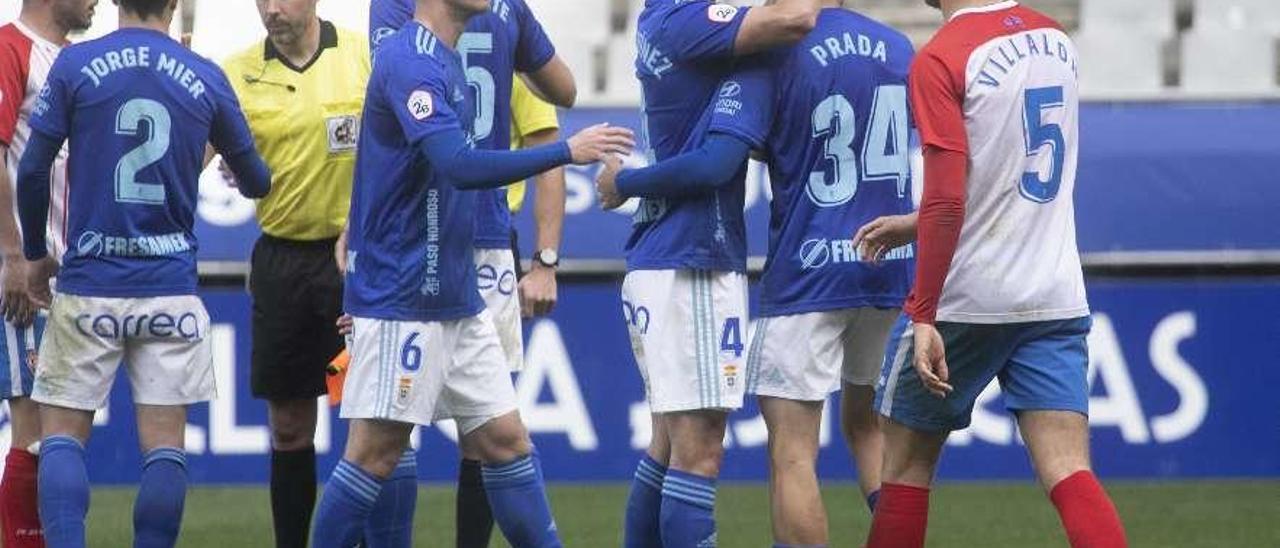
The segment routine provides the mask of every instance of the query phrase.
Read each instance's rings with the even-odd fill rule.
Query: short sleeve
[[[663,31],[657,39],[657,47],[663,50],[676,61],[693,62],[732,57],[737,36],[749,10],[725,4],[716,4],[704,1],[694,1],[675,8],[667,15]]]
[[[514,64],[515,70],[519,72],[535,72],[541,69],[554,57],[556,50],[543,28],[532,12],[525,5],[518,15],[517,23],[519,28],[519,33]]]
[[[16,50],[6,45],[0,45],[0,80],[0,144],[9,145],[14,135],[22,104],[25,99],[27,74]]]
[[[418,57],[399,70],[385,72],[384,96],[388,104],[388,108],[394,112],[408,142],[416,143],[433,134],[450,129],[462,129],[460,118],[451,106],[449,99],[451,87],[440,65],[427,58]]]
[[[69,137],[74,96],[72,84],[66,74],[68,70],[68,56],[64,53],[55,61],[45,85],[35,103],[30,122],[31,128],[56,139],[64,140]]]
[[[255,142],[236,95],[225,75],[221,70],[215,68],[210,87],[210,94],[213,101],[215,110],[210,130],[209,141],[216,150],[225,157],[235,157],[255,148]]]
[[[373,0],[370,4],[369,37],[369,46],[371,53],[375,53],[383,40],[394,34],[413,18],[414,5],[412,0]]]
[[[777,106],[776,95],[776,72],[766,57],[762,56],[747,61],[721,84],[716,101],[709,132],[725,133],[740,138],[757,150],[764,150],[773,124]]]
[[[917,56],[912,64],[909,78],[910,96],[913,118],[919,131],[923,145],[968,154],[967,134],[963,116],[964,88],[962,83],[956,82],[945,62],[936,56],[926,52]]]

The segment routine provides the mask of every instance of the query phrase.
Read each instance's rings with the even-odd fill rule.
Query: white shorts
[[[488,311],[482,311],[478,316],[445,322],[416,322],[355,318],[351,342],[351,363],[345,382],[340,416],[345,419],[379,419],[429,426],[435,418],[452,417],[457,419],[462,433],[468,433],[492,419],[517,409],[515,393],[499,341]]]
[[[216,393],[209,334],[210,319],[201,300],[193,295],[140,298],[110,298],[88,297],[59,293],[54,297],[46,329],[41,342],[32,398],[40,403],[81,410],[104,409],[118,368],[123,361],[131,384],[134,403],[147,405],[185,405],[212,400]]]
[[[742,406],[745,372],[743,367],[747,324],[747,277],[740,273],[685,270],[663,270],[659,271],[634,271],[627,274],[622,287],[624,317],[630,332],[633,351],[645,384],[651,412],[661,413],[707,409],[736,410]]]
[[[827,311],[757,319],[753,324],[747,371],[747,391],[753,394],[799,401],[820,401],[839,389],[841,381],[858,386],[873,386],[879,375],[889,334],[900,313],[899,309],[880,309],[868,307]]]
[[[481,295],[494,321],[510,371],[518,371],[523,368],[524,355],[521,311],[514,255],[510,250],[490,249],[475,249],[475,256],[477,279]]]

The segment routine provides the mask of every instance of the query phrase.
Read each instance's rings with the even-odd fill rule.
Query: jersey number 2
[[[861,171],[858,157],[854,149],[858,131],[855,108],[843,94],[831,95],[818,104],[812,115],[813,135],[815,139],[825,138],[825,156],[832,166],[832,179],[829,183],[826,168],[811,172],[806,188],[808,196],[820,207],[836,207],[852,201],[862,180],[894,180],[897,184],[899,198],[905,194],[906,184],[910,177],[908,138],[909,125],[906,87],[899,85],[884,85],[876,88],[870,121],[861,156]]]
[[[172,120],[169,111],[161,104],[151,99],[135,98],[125,103],[118,111],[115,131],[117,135],[136,136],[145,129],[145,141],[124,155],[117,164],[115,171],[115,197],[117,202],[155,205],[165,203],[166,191],[163,183],[144,183],[137,180],[138,173],[161,159],[169,151]]]

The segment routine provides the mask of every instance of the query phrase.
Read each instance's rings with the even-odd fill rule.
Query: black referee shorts
[[[252,298],[252,329],[253,335],[251,377],[252,395],[258,399],[277,400],[316,398],[326,393],[325,367],[344,346],[343,338],[337,333],[335,323],[342,312],[343,282],[334,260],[334,239],[311,241],[287,240],[264,234],[256,243],[252,254],[249,287]]]

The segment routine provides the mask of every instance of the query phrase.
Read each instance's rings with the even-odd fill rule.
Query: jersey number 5
[[[138,173],[163,158],[169,149],[172,123],[170,114],[162,104],[150,99],[136,98],[125,103],[117,113],[115,134],[125,136],[136,136],[145,130],[145,141],[124,155],[117,164],[115,171],[115,196],[117,202],[154,205],[164,204],[167,192],[163,183],[144,183],[137,180]]]
[[[484,67],[472,65],[474,55],[493,53],[493,37],[491,33],[463,33],[458,42],[457,49],[462,59],[468,83],[475,91],[477,111],[473,131],[475,140],[483,140],[489,137],[494,131],[496,99],[496,84],[494,76]]]
[[[826,167],[811,173],[805,190],[814,203],[821,207],[836,207],[852,201],[862,180],[895,180],[899,197],[904,195],[910,175],[908,139],[909,123],[906,86],[884,85],[876,88],[871,115],[861,154],[861,170],[854,145],[859,132],[855,108],[843,94],[827,96],[814,110],[812,117],[814,139],[825,139],[825,157],[832,165],[832,180],[829,184]]]
[[[1047,203],[1053,201],[1059,193],[1062,180],[1065,161],[1065,141],[1060,124],[1047,122],[1045,114],[1064,107],[1064,92],[1062,86],[1028,89],[1025,95],[1025,129],[1028,163],[1036,162],[1044,146],[1050,147],[1051,161],[1049,177],[1048,181],[1040,179],[1040,170],[1036,170],[1024,172],[1020,186],[1020,192],[1023,197],[1037,203]]]

